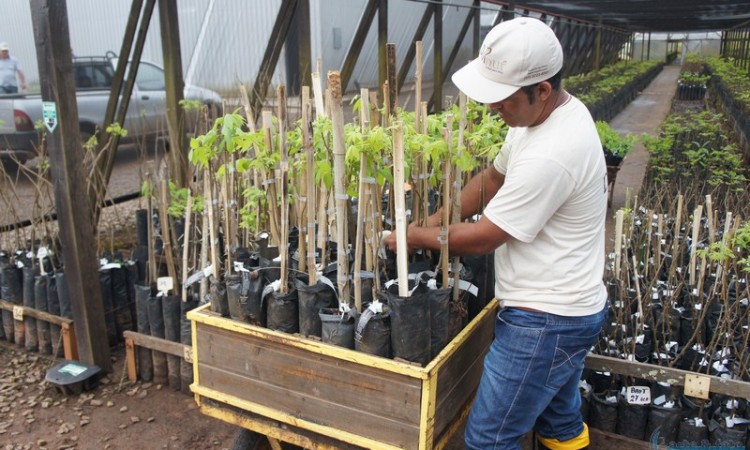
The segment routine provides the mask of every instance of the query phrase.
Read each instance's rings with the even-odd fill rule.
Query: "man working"
[[[604,236],[607,195],[606,169],[602,149],[592,117],[584,105],[561,88],[562,48],[553,31],[544,23],[534,18],[519,18],[498,24],[486,36],[478,58],[454,74],[452,80],[469,98],[489,105],[510,127],[505,143],[494,164],[474,177],[464,188],[461,195],[461,218],[483,213],[478,222],[452,224],[448,230],[449,251],[454,255],[485,254],[494,251],[495,295],[502,305],[495,326],[495,338],[484,361],[484,371],[466,428],[465,441],[469,449],[520,449],[520,438],[533,429],[542,447],[554,450],[587,448],[589,442],[588,429],[582,421],[578,384],[587,352],[595,343],[607,314],[607,296],[602,281],[605,253]],[[440,210],[422,224],[411,224],[406,237],[410,248],[440,249]],[[395,233],[384,241],[394,251],[396,247]]]
[[[3,41],[0,45],[0,93],[10,94],[19,92],[19,85],[21,89],[26,89],[25,77],[20,67],[20,62],[9,54],[9,45]],[[16,77],[19,79],[17,84]]]

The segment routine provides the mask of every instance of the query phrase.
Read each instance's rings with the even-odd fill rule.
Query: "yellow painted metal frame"
[[[200,385],[197,323],[264,339],[318,354],[385,370],[422,380],[420,415],[419,450],[442,449],[468,416],[471,402],[467,402],[454,420],[436,443],[434,433],[438,372],[460,348],[462,343],[482,325],[483,321],[493,318],[499,306],[497,300],[492,300],[427,366],[421,367],[344,348],[224,318],[209,311],[209,304],[188,312],[187,317],[192,323],[192,339],[194,382],[190,387],[201,410],[206,415],[253,430],[273,438],[301,445],[310,439],[291,431],[268,425],[228,410],[201,403],[201,396],[308,431],[330,437],[357,446],[374,449],[393,450],[400,448],[335,428],[307,421],[265,406],[244,400]],[[315,443],[305,448],[336,448]]]

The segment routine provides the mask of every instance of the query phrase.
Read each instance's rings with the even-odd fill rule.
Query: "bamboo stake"
[[[422,198],[422,203],[423,217],[427,218],[430,214],[429,205],[429,189],[430,191],[428,176],[428,162],[426,158],[423,158],[421,162],[422,164],[420,178],[421,178],[420,182],[421,186],[420,191],[423,193]],[[420,105],[421,115],[423,119],[421,123],[421,129],[417,130],[426,136],[427,132],[427,112],[428,102],[423,101]]]
[[[449,285],[449,264],[450,260],[449,255],[449,228],[451,221],[451,165],[450,158],[446,156],[443,166],[443,196],[442,221],[440,235],[440,239],[441,255],[442,287],[446,289]],[[447,114],[446,118],[447,126],[442,129],[443,136],[448,148],[448,154],[450,154],[452,146],[452,116]]]
[[[208,266],[209,250],[211,247],[210,233],[208,216],[209,206],[209,197],[206,196],[206,184],[204,179],[204,209],[202,214],[203,216],[201,226],[201,232],[200,261],[199,268],[202,270]],[[208,291],[208,283],[205,277],[203,277],[200,282],[199,297],[201,300],[207,297]],[[204,171],[204,178],[206,174]]]
[[[212,267],[212,274],[215,279],[220,279],[220,260],[218,254],[218,235],[215,222],[211,178],[207,168],[204,174],[204,201],[207,212],[208,220],[208,225],[210,240],[210,256]]]
[[[308,178],[315,176],[310,166],[306,166],[299,170],[299,200],[297,203],[299,209],[296,219],[299,226],[298,267],[301,272],[307,272],[308,261],[307,257],[308,241],[308,235],[309,231],[306,225],[301,222],[307,218],[307,212],[310,208],[308,200],[313,191],[309,189],[308,182]],[[301,96],[301,116],[300,129],[302,136],[302,148],[306,154],[308,150],[309,133],[309,113],[306,109],[310,100],[310,90],[308,86],[303,86]]]
[[[461,190],[462,172],[460,168],[456,166],[453,183],[452,212],[452,223],[457,223],[461,222]],[[457,142],[456,159],[460,158],[464,144],[464,133],[466,125],[466,97],[463,93],[459,93],[459,105],[460,117]],[[459,297],[460,265],[460,257],[456,256],[452,260],[453,282],[453,286],[452,297],[453,301],[458,301]],[[452,117],[447,118],[448,127],[452,130]]]
[[[715,231],[714,212],[712,202],[712,197],[710,194],[706,196],[706,216],[708,224],[709,236],[709,244],[713,244],[715,240]]]
[[[306,254],[300,253],[300,261],[307,258],[307,269],[309,277],[308,282],[310,286],[317,284],[317,272],[315,256],[315,217],[316,211],[315,172],[314,150],[312,138],[312,104],[309,97],[310,91],[309,87],[304,86],[302,92],[302,140],[306,155],[306,175],[305,179],[306,189],[305,195],[306,201],[306,213],[307,221],[305,237],[307,245],[307,250]]]
[[[659,214],[657,221],[657,235],[655,240],[654,238],[654,251],[655,265],[654,263],[656,274],[660,270],[661,266],[661,247],[664,240],[663,238],[664,228],[664,214]]]
[[[615,256],[614,267],[615,277],[619,279],[620,277],[621,266],[622,246],[623,229],[624,219],[624,211],[625,210],[621,209],[616,212],[615,218],[616,222],[615,227],[615,239],[614,250]]]
[[[394,192],[395,214],[395,227],[397,250],[397,270],[398,278],[399,296],[407,298],[409,289],[408,282],[408,253],[407,230],[405,199],[405,193],[404,160],[403,123],[400,121],[395,121],[393,128],[393,155],[394,161],[393,166],[394,182],[393,186]]]
[[[689,274],[690,278],[689,280],[691,285],[695,285],[695,275],[697,260],[697,246],[699,237],[700,225],[703,209],[703,205],[698,205],[694,211],[692,231],[692,243],[690,253],[690,261]]]
[[[317,226],[318,224],[317,247],[320,252],[320,263],[322,268],[325,268],[327,264],[327,239],[329,231],[327,209],[329,198],[329,192],[323,181],[321,180],[320,185],[317,210],[318,217]]]
[[[288,287],[289,229],[289,208],[288,175],[289,169],[288,152],[286,140],[286,105],[285,86],[280,84],[277,88],[277,93],[279,121],[280,163],[279,172],[280,190],[281,194],[280,229],[281,234],[279,247],[281,260],[281,280],[280,293],[288,293]]]
[[[244,85],[240,84],[241,100],[243,104],[247,125],[252,134],[256,132],[256,127],[252,108],[247,91]],[[255,215],[255,225],[254,236],[258,236],[261,225],[261,212],[260,208],[256,208]],[[260,175],[258,169],[253,169],[252,173],[253,177],[253,185],[260,188]],[[258,149],[257,144],[254,144],[254,155],[258,155]]]
[[[681,229],[682,223],[682,213],[684,198],[682,194],[678,195],[677,211],[676,209],[673,237],[673,243],[672,254],[673,258],[669,277],[674,278],[676,271],[677,266],[681,259],[680,257],[678,261],[678,255],[679,241],[678,237]]]
[[[421,130],[421,122],[426,119],[422,115],[421,107],[422,97],[422,83],[423,61],[423,50],[422,41],[416,41],[415,44],[415,128],[417,131]]]
[[[264,175],[266,179],[264,182],[267,186],[266,188],[269,201],[269,218],[271,229],[271,238],[270,242],[275,246],[279,246],[280,233],[281,233],[279,221],[280,221],[276,183],[274,178],[265,173]],[[264,134],[265,145],[269,152],[273,149],[272,126],[272,113],[269,111],[262,111],[262,122]]]
[[[373,226],[372,209],[372,197],[374,193],[370,186],[375,183],[367,178],[360,178],[360,182],[364,187],[367,200],[359,203],[359,208],[362,209],[365,232],[365,244],[364,248],[365,260],[365,267],[367,271],[373,271],[373,255],[377,253],[377,248],[373,249],[375,232]],[[363,88],[360,95],[361,99],[361,108],[360,123],[363,133],[370,128],[370,114],[369,89]]]
[[[220,196],[223,207],[222,209],[224,218],[223,217],[224,226],[223,224],[225,248],[225,269],[226,275],[232,275],[233,269],[231,250],[232,232],[230,222],[231,224],[229,201],[230,203],[229,196],[228,187],[227,187],[229,175],[228,171],[225,171],[223,180],[220,185]]]
[[[315,106],[316,117],[319,118],[327,116],[326,110],[324,104],[324,97],[322,87],[321,79],[319,70],[312,73],[312,83]]]
[[[340,301],[349,303],[349,264],[347,251],[348,247],[347,228],[348,228],[347,207],[348,198],[344,184],[346,171],[345,160],[346,155],[344,131],[344,124],[342,100],[342,89],[339,71],[329,71],[328,76],[328,84],[331,97],[330,109],[332,114],[334,170],[334,187],[336,211],[336,233],[338,249],[337,254],[337,264],[339,295]]]
[[[189,189],[188,191],[185,215],[185,225],[182,260],[182,269],[181,300],[186,303],[187,297],[188,289],[183,287],[188,277],[190,246],[190,241],[192,221],[192,212],[193,200]]]
[[[361,274],[362,264],[364,225],[364,219],[367,212],[368,197],[367,195],[368,191],[366,181],[366,156],[363,151],[360,155],[359,181],[358,192],[358,203],[356,229],[355,242],[353,282],[354,290],[354,303],[357,311],[363,311],[362,306],[362,279]],[[366,132],[368,125],[364,108],[367,104],[366,100],[361,103],[362,108],[360,116],[360,126],[363,134]],[[362,99],[367,99],[368,89],[361,89],[360,96]]]
[[[147,224],[148,244],[148,248],[149,284],[156,282],[157,274],[154,241],[153,219],[152,200],[152,192],[147,197]]]

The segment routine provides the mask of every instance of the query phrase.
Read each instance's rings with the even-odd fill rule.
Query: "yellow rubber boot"
[[[566,441],[560,441],[556,439],[547,438],[537,435],[537,439],[540,450],[584,450],[588,448],[589,444],[589,434],[587,424],[583,422],[583,431],[576,437]]]

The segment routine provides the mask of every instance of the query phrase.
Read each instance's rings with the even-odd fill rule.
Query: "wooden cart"
[[[192,321],[194,382],[191,387],[202,413],[265,435],[269,438],[311,448],[441,449],[462,425],[467,415],[481,376],[483,359],[492,341],[498,302],[493,300],[425,367],[379,357],[220,317],[204,306],[190,312],[187,317]]]

